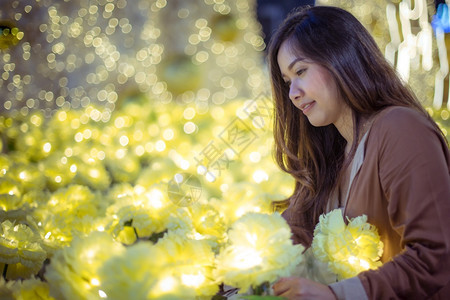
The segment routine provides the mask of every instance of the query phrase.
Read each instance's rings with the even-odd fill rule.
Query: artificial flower
[[[363,271],[370,269],[375,269],[381,265],[380,259],[383,249],[383,244],[380,240],[376,227],[367,223],[367,216],[363,215],[349,220],[348,226],[345,222],[340,209],[335,209],[327,214],[321,215],[314,231],[314,236],[312,244],[312,249],[314,254],[317,259],[328,264],[329,269],[337,274],[339,279],[344,279],[352,277]]]
[[[94,193],[88,187],[79,185],[72,185],[55,191],[50,197],[46,205],[43,205],[34,210],[33,215],[41,224],[45,243],[58,245],[56,247],[68,245],[74,236],[83,236],[97,229],[106,209],[103,204],[101,195],[98,192]]]
[[[272,213],[271,205],[272,199],[262,192],[258,184],[254,184],[247,182],[242,182],[229,185],[226,191],[222,193],[222,197],[220,200],[214,199],[210,202],[218,211],[222,212],[228,223],[230,225],[239,218],[249,212],[262,213]],[[245,201],[241,200],[245,199]]]
[[[182,284],[194,290],[197,296],[210,296],[218,293],[218,281],[215,280],[213,274],[215,255],[212,248],[206,240],[197,240],[187,239],[185,235],[180,235],[169,231],[164,237],[159,240],[155,247],[160,248],[167,253],[167,267],[172,269],[172,275],[181,280]]]
[[[115,238],[119,238],[121,242],[125,242],[124,236],[129,243],[131,240],[129,234],[131,230],[127,229],[128,233],[121,233],[125,226],[129,226],[133,227],[136,234],[136,238],[148,238],[154,234],[164,232],[168,227],[173,215],[176,213],[177,208],[168,198],[167,194],[162,184],[155,184],[147,188],[140,186],[136,186],[133,193],[125,194],[115,199],[116,202],[108,207],[106,211],[107,216],[111,216],[111,222],[108,226],[108,230],[112,233]]]
[[[3,269],[8,279],[23,278],[27,278],[31,275],[35,275],[41,268],[45,259],[47,258],[47,253],[42,249],[40,236],[25,224],[18,224],[16,225],[7,220],[1,223],[0,242],[0,262],[4,264]]]
[[[34,277],[29,279],[20,281],[15,281],[11,286],[12,294],[15,300],[53,300],[56,298],[51,297],[49,293],[49,287],[48,283]]]
[[[115,242],[110,235],[104,232],[93,232],[85,237],[75,237],[70,246],[57,250],[53,256],[45,274],[46,279],[50,285],[50,294],[57,299],[95,299],[99,297],[100,289],[100,280],[98,275],[98,271],[105,261],[114,255],[118,255],[124,251],[124,247],[119,243]]]
[[[215,276],[221,281],[228,285],[240,288],[242,293],[247,291],[249,287],[255,287],[265,282],[273,282],[279,278],[289,276],[294,270],[296,265],[302,261],[302,254],[304,247],[300,245],[293,245],[291,238],[291,232],[288,225],[284,219],[277,213],[271,215],[256,213],[248,213],[235,222],[228,234],[229,239],[228,243],[217,256]]]
[[[103,264],[98,273],[101,284],[99,288],[104,292],[108,299],[170,299],[195,299],[195,293],[193,289],[182,284],[180,279],[178,279],[172,274],[176,267],[168,264],[169,258],[166,250],[161,247],[156,247],[149,242],[139,242],[131,246],[127,247],[125,251],[120,255],[113,256]]]
[[[209,204],[195,203],[193,205],[186,207],[190,218],[197,237],[210,242],[210,244],[216,247],[225,242],[227,237],[226,232],[228,228],[226,220],[224,216],[213,206]]]

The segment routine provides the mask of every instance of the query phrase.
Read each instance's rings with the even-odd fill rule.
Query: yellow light
[[[49,239],[50,235],[51,237],[51,232],[47,232],[45,236],[45,239]]]
[[[166,129],[163,133],[163,138],[166,140],[172,140],[174,136],[174,133],[172,129]]]
[[[207,172],[205,176],[207,181],[209,182],[213,182],[217,179],[216,178],[213,173],[209,172]]]
[[[89,249],[86,253],[86,257],[88,260],[88,262],[92,261],[93,258],[94,260],[95,255],[95,251],[91,249],[90,251]]]
[[[264,181],[268,181],[269,177],[268,175],[265,171],[261,170],[256,170],[253,174],[252,178],[256,183],[260,183]]]
[[[201,234],[196,231],[195,231],[192,236],[193,239],[198,240],[202,240],[206,238],[205,236]]]
[[[262,263],[262,259],[259,252],[252,248],[246,247],[237,247],[236,251],[237,253],[235,257],[233,257],[233,259],[231,263],[232,267],[242,269],[249,269],[256,266],[260,265]]]
[[[164,197],[161,191],[157,189],[154,189],[148,193],[147,196],[150,206],[151,206],[157,209],[161,208],[163,205],[162,199]]]
[[[348,259],[348,262],[353,265],[357,264],[358,263],[358,259],[354,256],[350,256]]]
[[[261,159],[261,154],[258,152],[251,152],[249,156],[251,161],[254,163],[256,163],[260,161]]]
[[[101,225],[97,227],[97,230],[101,232],[103,232],[105,230],[104,226]]]
[[[99,291],[99,296],[102,298],[107,298],[107,295],[104,291],[100,290]]]
[[[55,177],[54,181],[57,183],[61,183],[62,179],[62,177],[58,175],[58,176]]]
[[[121,146],[125,146],[128,145],[129,141],[129,138],[128,137],[124,135],[125,136],[121,136],[119,140],[119,141],[121,145]]]
[[[197,127],[195,124],[196,123],[191,122],[187,122],[186,124],[185,122],[183,129],[186,134],[191,134],[195,132]]]
[[[166,146],[165,142],[161,140],[158,140],[155,145],[156,150],[159,152],[161,152],[165,150]]]
[[[255,246],[256,244],[257,239],[257,235],[255,234],[251,234],[247,232],[246,235],[247,240],[249,241],[251,245]]]
[[[187,170],[188,169],[190,165],[188,161],[186,160],[182,160],[180,163],[180,167],[184,170]]]
[[[199,287],[205,280],[205,276],[199,272],[197,273],[199,274],[190,274],[192,275],[182,274],[181,277],[182,283],[187,286],[192,287]]]
[[[174,289],[174,288],[176,284],[176,280],[172,277],[166,277],[160,281],[158,285],[160,290],[163,292],[168,292]]]
[[[26,173],[27,172],[24,171],[20,172],[19,177],[19,178],[23,180],[26,179]]]
[[[362,268],[366,270],[370,268],[370,265],[366,260],[360,259],[360,264]]]
[[[100,281],[96,278],[92,278],[91,281],[91,285],[95,286],[99,286],[100,285]]]
[[[183,112],[183,116],[186,120],[190,120],[194,118],[196,113],[195,109],[191,107],[186,108]]]
[[[95,178],[99,178],[100,176],[100,172],[96,169],[90,169],[89,172],[89,176]]]
[[[241,207],[237,209],[235,213],[236,217],[238,217],[238,218],[244,215],[244,214],[248,211]]]
[[[125,149],[118,149],[115,154],[115,155],[117,159],[121,159],[125,157],[126,156],[126,152]]]
[[[44,144],[43,148],[44,152],[48,153],[49,151],[50,153],[51,148],[51,144],[48,142]]]

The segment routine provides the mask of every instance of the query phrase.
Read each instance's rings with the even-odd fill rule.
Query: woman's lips
[[[311,110],[315,103],[315,101],[311,101],[313,102],[309,102],[301,105],[300,108],[304,114],[308,113]]]

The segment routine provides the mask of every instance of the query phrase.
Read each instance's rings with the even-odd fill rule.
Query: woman
[[[274,135],[276,159],[281,168],[296,179],[295,191],[288,200],[288,207],[283,215],[291,226],[294,241],[310,247],[314,228],[320,215],[336,208],[342,208],[345,217],[353,218],[364,214],[368,216],[368,222],[376,226],[384,245],[383,264],[379,269],[362,272],[358,276],[326,286],[303,278],[283,278],[273,286],[275,294],[292,299],[396,299],[400,298],[417,299],[448,297],[450,291],[450,156],[447,142],[438,128],[409,89],[405,86],[385,59],[368,32],[350,13],[335,7],[312,7],[295,12],[286,19],[272,39],[269,48],[269,61],[275,107]]]

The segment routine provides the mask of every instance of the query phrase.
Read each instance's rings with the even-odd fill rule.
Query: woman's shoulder
[[[377,113],[373,125],[374,129],[378,129],[380,133],[384,132],[388,132],[392,134],[398,133],[403,135],[406,132],[416,132],[423,130],[429,131],[430,130],[435,131],[435,128],[432,123],[433,122],[425,113],[418,110],[410,107],[394,106],[390,106]]]
[[[383,122],[386,121],[386,122],[390,121],[397,122],[405,121],[418,120],[423,121],[423,120],[427,121],[427,116],[423,113],[411,107],[397,106],[390,106],[385,108],[378,113],[376,117],[379,120]]]
[[[369,139],[370,139],[382,148],[396,149],[396,151],[410,151],[414,149],[418,150],[423,147],[427,147],[432,143],[448,149],[444,138],[432,119],[425,113],[413,108],[408,107],[392,106],[381,111],[376,116],[372,126]]]

